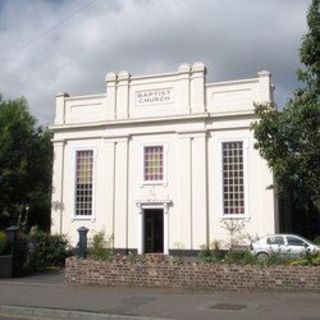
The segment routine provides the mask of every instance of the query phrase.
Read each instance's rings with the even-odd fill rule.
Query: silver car
[[[283,255],[293,257],[298,257],[304,255],[308,251],[312,253],[320,252],[320,247],[316,245],[309,240],[301,236],[293,234],[275,234],[273,235],[268,235],[258,240],[251,243],[251,249],[252,253],[256,255],[260,258],[266,258],[273,253],[277,253]]]

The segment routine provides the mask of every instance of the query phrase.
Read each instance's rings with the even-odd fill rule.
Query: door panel
[[[144,211],[144,235],[145,253],[163,253],[163,210],[159,209],[149,209]]]

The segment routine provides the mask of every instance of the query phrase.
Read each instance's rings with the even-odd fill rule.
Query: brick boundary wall
[[[96,261],[90,259],[86,260],[71,257],[66,260],[65,280],[67,285],[84,286],[107,286],[112,287],[119,286],[142,287],[165,288],[215,289],[238,290],[266,290],[270,289],[289,290],[301,289],[308,290],[320,290],[320,266],[315,267],[299,266],[278,266],[266,267],[212,264],[192,263],[185,263],[181,265],[176,265],[166,261],[155,264],[142,263],[118,262]]]

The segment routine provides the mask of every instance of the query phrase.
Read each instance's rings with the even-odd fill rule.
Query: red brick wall
[[[297,289],[320,290],[320,267],[290,266],[278,266],[268,267],[191,263],[185,263],[182,265],[176,265],[166,261],[155,264],[145,263],[131,263],[127,261],[114,262],[87,260],[83,260],[73,257],[66,260],[66,268],[65,279],[67,285],[121,286],[148,287],[177,288],[218,289],[246,290],[259,289]]]

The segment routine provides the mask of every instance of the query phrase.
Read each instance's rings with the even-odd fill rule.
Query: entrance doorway
[[[144,243],[145,253],[164,253],[164,232],[163,213],[163,209],[144,209]]]

